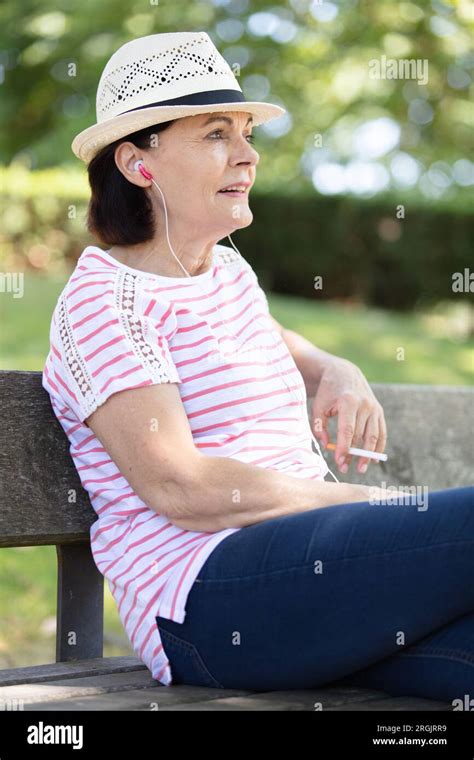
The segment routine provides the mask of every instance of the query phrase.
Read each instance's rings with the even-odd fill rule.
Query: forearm
[[[323,369],[330,361],[345,361],[319,348],[301,335],[289,329],[285,328],[282,333],[282,337],[286,344],[302,376],[305,383],[308,398],[313,397],[316,393]]]
[[[171,521],[184,529],[209,532],[215,532],[228,528],[239,528],[282,516],[343,503],[369,500],[369,486],[304,479],[245,463],[232,458],[200,456],[193,477],[188,486],[177,489]]]

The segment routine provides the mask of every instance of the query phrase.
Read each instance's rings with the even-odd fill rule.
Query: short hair
[[[155,234],[155,220],[151,201],[144,189],[128,181],[117,167],[114,157],[115,149],[123,142],[130,141],[140,148],[149,149],[151,136],[170,127],[177,120],[171,120],[139,130],[115,141],[103,148],[88,164],[88,176],[91,189],[91,196],[87,211],[87,228],[102,244],[122,246],[132,245],[152,240]]]

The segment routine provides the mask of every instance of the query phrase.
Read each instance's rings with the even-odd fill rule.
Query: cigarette
[[[348,453],[373,459],[380,461],[387,461],[387,455],[379,452],[370,451],[355,447],[351,447],[348,449]],[[327,449],[336,450],[336,445],[332,443],[328,443],[326,447]]]

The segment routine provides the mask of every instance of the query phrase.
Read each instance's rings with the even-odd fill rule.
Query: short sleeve
[[[156,304],[152,315],[147,316],[137,311],[134,301],[125,299],[120,306],[108,298],[83,304],[85,299],[70,304],[64,295],[57,304],[56,315],[56,338],[64,377],[69,386],[69,392],[63,396],[81,423],[113,394],[124,390],[137,388],[152,384],[182,382],[171,356],[168,338],[175,328],[175,317],[170,304]]]

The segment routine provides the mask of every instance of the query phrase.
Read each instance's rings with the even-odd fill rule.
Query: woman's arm
[[[187,482],[181,481],[181,487],[176,489],[171,511],[173,523],[184,529],[196,531],[215,532],[228,528],[240,528],[271,519],[338,504],[365,501],[382,497],[387,491],[372,486],[346,483],[339,483],[300,478],[250,464],[231,458],[206,456],[198,453],[198,458],[190,469],[190,476]]]
[[[187,417],[176,383],[162,383],[115,393],[87,418],[88,425],[130,485],[150,509],[168,517],[170,521],[183,529],[210,532],[214,532],[230,527],[243,527],[272,518],[338,503],[368,500],[371,493],[368,486],[303,479],[229,458],[203,455],[195,446]]]

